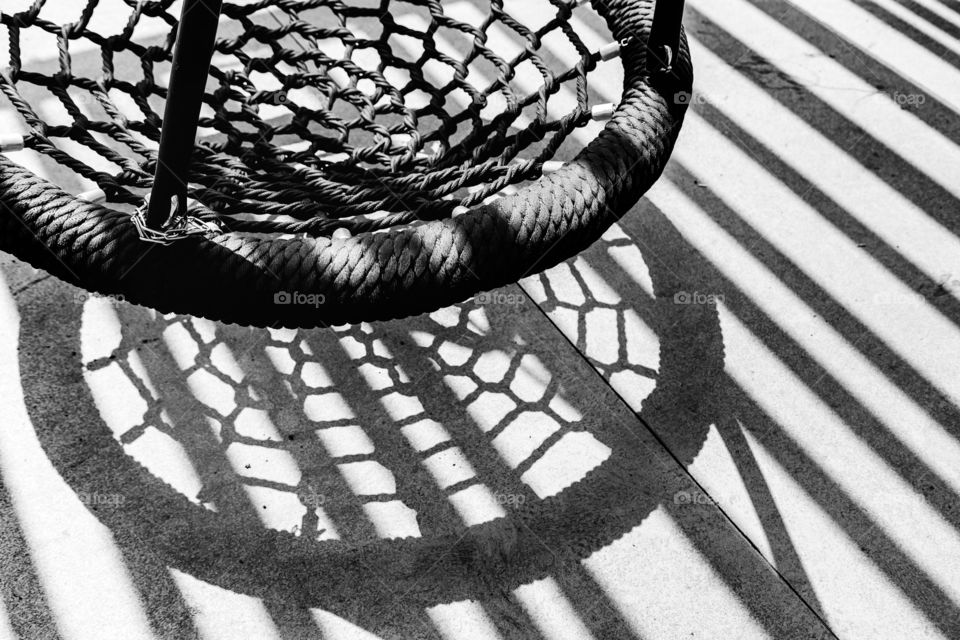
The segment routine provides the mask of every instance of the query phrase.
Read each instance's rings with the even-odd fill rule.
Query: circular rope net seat
[[[682,122],[693,74],[679,22],[682,2],[643,0],[237,0],[90,0],[65,4],[41,0],[5,0],[0,11],[0,46],[6,67],[0,75],[0,151],[24,151],[0,156],[0,248],[78,286],[157,309],[248,325],[304,327],[396,318],[434,310],[553,266],[585,248],[637,202],[663,171]],[[622,62],[623,86],[611,86],[605,64],[618,54]]]

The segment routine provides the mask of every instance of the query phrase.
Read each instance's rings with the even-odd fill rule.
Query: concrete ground
[[[960,225],[955,215],[960,197],[960,4],[952,0],[689,0],[686,21],[697,74],[691,110],[665,179],[590,251],[539,276],[434,314],[403,321],[299,332],[242,328],[153,312],[72,288],[8,256],[1,261],[0,308],[0,638],[502,639],[960,638]],[[596,19],[577,25],[591,46],[605,43]],[[616,101],[616,71],[591,99]],[[11,157],[49,175],[57,171],[23,152]]]

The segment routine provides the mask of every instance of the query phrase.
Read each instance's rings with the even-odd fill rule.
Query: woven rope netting
[[[596,48],[588,47],[572,25],[573,12],[588,9],[568,0],[265,0],[224,4],[190,175],[191,211],[200,217],[218,221],[224,230],[325,235],[340,227],[356,233],[453,215],[459,207],[472,207],[516,184],[537,178],[573,132],[593,119],[588,80],[602,59]],[[62,2],[4,0],[0,15],[0,42],[6,50],[0,89],[22,119],[26,145],[99,187],[113,205],[141,206],[153,180],[180,4],[171,0],[90,0],[72,3],[66,12]]]

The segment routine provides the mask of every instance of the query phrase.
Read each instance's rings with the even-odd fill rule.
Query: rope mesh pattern
[[[466,527],[454,506],[468,503],[490,516],[542,503],[531,483],[543,490],[548,472],[552,490],[569,486],[603,464],[613,446],[626,444],[591,432],[596,417],[588,415],[584,400],[565,391],[559,378],[576,379],[571,371],[557,377],[541,359],[557,364],[541,342],[511,331],[513,309],[469,303],[415,319],[408,333],[395,334],[363,324],[322,332],[247,330],[174,315],[160,316],[121,304],[116,307],[124,334],[102,340],[117,347],[88,360],[83,367],[89,384],[125,395],[121,404],[145,408],[141,420],[111,426],[117,438],[150,467],[155,456],[187,451],[204,485],[190,500],[215,504],[223,518],[242,518],[255,528],[261,525],[235,489],[243,487],[257,510],[270,509],[271,526],[285,528],[310,540],[330,540],[333,530],[357,543],[378,537],[369,519],[389,513],[390,528],[381,537],[461,535]],[[577,447],[579,462],[555,468],[566,447]],[[461,408],[436,422],[444,402]],[[503,461],[491,444],[515,451]],[[359,427],[390,420],[391,429]],[[145,346],[145,336],[157,336],[156,346]],[[515,291],[516,305],[531,304]],[[491,496],[498,506],[491,509],[484,496]],[[237,475],[223,468],[229,459]],[[475,425],[473,415],[483,415],[483,423]],[[214,430],[216,443],[205,435]]]
[[[586,46],[570,25],[576,2],[537,0],[540,25],[519,21],[509,9],[529,0],[350,0],[263,0],[225,3],[200,124],[202,137],[194,155],[189,196],[197,202],[195,213],[237,231],[325,235],[340,227],[355,233],[451,215],[457,206],[474,206],[510,185],[536,178],[572,132],[591,120],[587,79],[601,57]],[[0,88],[30,129],[25,144],[98,185],[113,203],[140,205],[152,182],[179,7],[173,0],[90,0],[75,9],[76,20],[68,23],[47,20],[44,0],[34,0],[0,11],[0,39],[7,38],[9,67],[0,77]],[[36,56],[34,41],[56,49],[59,55]]]

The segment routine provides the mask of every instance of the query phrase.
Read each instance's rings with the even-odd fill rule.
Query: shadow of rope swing
[[[373,605],[402,591],[412,606],[428,606],[500,592],[565,571],[634,528],[678,489],[666,482],[654,441],[583,362],[542,343],[545,319],[534,306],[525,311],[469,304],[405,321],[314,331],[248,329],[155,313],[102,298],[90,299],[80,312],[69,290],[48,279],[21,296],[20,368],[27,407],[39,440],[57,471],[77,493],[123,495],[125,500],[89,508],[118,537],[134,539],[173,568],[232,591],[319,607],[364,624],[357,603]],[[664,406],[677,405],[692,394],[709,400],[723,365],[716,310],[672,304],[672,274],[650,267],[658,298],[624,291],[624,299],[659,333],[660,370],[641,416],[662,419]],[[551,424],[543,442],[516,459],[498,450],[516,422],[530,435]],[[476,475],[455,478],[447,491],[430,466],[459,450]],[[674,424],[685,434],[690,460],[702,444],[712,418],[706,411]],[[386,487],[350,484],[349,465],[381,465],[393,479]],[[456,504],[482,505],[485,486],[503,514],[471,525]],[[588,464],[582,468],[538,467],[572,442]],[[547,375],[535,399],[516,382],[532,357]],[[293,526],[270,528],[259,513],[261,504],[270,512],[297,514]],[[352,430],[369,444],[347,449],[335,436]],[[200,482],[192,486],[170,461],[180,455]],[[203,391],[219,384],[229,389],[227,402]],[[378,521],[404,522],[410,529],[378,530]],[[450,441],[427,441],[439,425]],[[263,423],[274,425],[274,433],[250,432]],[[492,416],[488,401],[510,410]],[[293,480],[277,473],[286,467],[298,471]],[[377,509],[392,509],[386,519],[378,520]],[[364,477],[383,476],[367,466]],[[198,386],[194,377],[217,378]]]
[[[557,16],[534,28],[494,9],[490,19],[524,45],[513,57],[489,50],[478,27],[415,4],[430,28],[418,31],[391,15],[373,16],[336,4],[346,25],[313,20],[310,3],[285,3],[281,13],[268,6],[224,4],[209,80],[197,124],[209,134],[192,147],[185,220],[197,234],[142,216],[164,132],[156,109],[174,51],[163,33],[147,47],[118,37],[109,45],[142,57],[142,77],[132,82],[120,67],[92,81],[98,70],[62,69],[55,82],[18,56],[0,87],[28,126],[21,143],[98,186],[99,193],[78,197],[0,156],[1,247],[73,284],[134,303],[91,299],[81,310],[65,301],[69,291],[50,279],[21,296],[21,380],[31,421],[52,464],[78,494],[122,494],[126,499],[89,508],[118,538],[135,539],[173,568],[238,593],[320,607],[364,624],[363,606],[376,607],[400,590],[417,607],[504,591],[568,569],[634,528],[674,491],[663,479],[652,438],[582,361],[572,369],[538,338],[550,329],[533,305],[520,314],[471,303],[416,317],[554,265],[591,246],[660,177],[687,108],[671,98],[692,81],[685,45],[662,41],[650,52],[653,3],[610,0],[592,4],[609,24],[615,46],[592,52],[564,24],[584,3],[549,0]],[[651,411],[699,389],[707,398],[723,359],[716,312],[623,295],[659,334],[661,355]],[[553,156],[570,135],[606,110],[584,102],[587,77],[614,50],[622,55],[626,72],[623,98],[597,138],[572,161],[557,167]],[[70,124],[46,123],[32,105],[44,90],[74,106],[80,90],[104,109],[69,108]],[[550,32],[567,36],[580,61],[571,68],[550,70],[538,45]],[[475,472],[444,485],[430,461],[458,452]],[[692,460],[705,438],[710,416],[705,412],[679,422]],[[525,63],[548,70],[539,91],[525,92],[507,76]],[[500,446],[516,423],[544,435],[532,451]],[[23,34],[53,27],[33,14],[0,14],[3,26]],[[547,381],[538,399],[512,388],[522,372],[539,371]],[[456,60],[432,42],[441,26],[467,43]],[[586,467],[562,468],[545,463],[573,442]],[[431,84],[422,70],[433,57],[454,71],[448,84]],[[202,317],[269,327],[353,326],[294,332],[203,322]],[[489,85],[468,83],[471,64],[503,70]],[[157,5],[136,8],[165,27],[172,34],[177,21]],[[382,487],[351,483],[350,465],[363,465]],[[95,37],[90,21],[54,26],[81,39]],[[577,98],[559,118],[551,108],[563,85]],[[399,35],[425,42],[417,55],[390,46]],[[77,159],[61,149],[65,140],[94,152]],[[141,114],[124,113],[111,96],[130,97]],[[651,263],[656,295],[671,287]],[[290,304],[294,293],[324,301],[320,305]],[[448,440],[423,442],[438,426]],[[415,91],[427,92],[427,103],[410,103]],[[362,321],[409,318],[370,326]],[[353,450],[337,439],[350,432]],[[689,334],[717,338],[691,343]],[[227,399],[206,396],[217,387]]]

